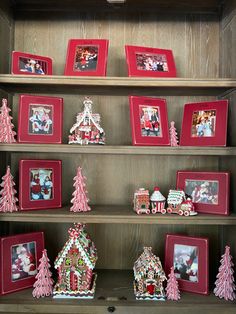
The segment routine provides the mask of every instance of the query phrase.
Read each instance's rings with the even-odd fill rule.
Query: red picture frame
[[[49,57],[32,54],[20,52],[18,51],[13,51],[12,54],[12,63],[11,72],[12,74],[29,75],[52,75],[52,59]]]
[[[63,98],[55,97],[42,96],[20,95],[19,98],[18,123],[18,143],[62,143],[62,134],[63,112]]]
[[[71,76],[106,76],[107,60],[109,40],[103,39],[70,39],[68,43],[66,62],[65,66],[64,75]]]
[[[20,210],[42,209],[55,208],[61,208],[61,160],[19,160],[19,204]]]
[[[31,287],[32,287],[35,281],[35,277],[39,263],[39,259],[41,258],[44,247],[44,236],[43,232],[35,232],[31,233],[20,234],[14,236],[0,237],[0,295],[6,294],[14,292]]]
[[[126,45],[125,48],[127,67],[128,65],[128,77],[154,77],[158,78],[159,77],[176,77],[176,68],[175,64],[172,50],[146,47]]]
[[[185,104],[182,125],[180,141],[180,146],[226,146],[227,127],[228,111],[228,100],[217,100],[215,101],[211,101],[192,103]]]
[[[222,215],[229,215],[229,194],[230,176],[229,172],[213,172],[191,171],[177,171],[177,179],[176,188],[179,189],[184,190],[186,194],[191,197],[195,207],[195,210],[200,213],[204,213]]]
[[[165,252],[165,270],[166,274],[170,274],[170,268],[174,267],[176,277],[177,277],[180,290],[185,291],[206,295],[209,293],[209,280],[208,259],[209,261],[208,242],[209,242],[207,238],[184,236],[180,235],[168,234],[166,235]]]
[[[166,101],[165,99],[147,97],[133,96],[129,96],[130,112],[130,117],[132,132],[132,141],[133,145],[147,146],[170,145],[168,123],[168,119]]]

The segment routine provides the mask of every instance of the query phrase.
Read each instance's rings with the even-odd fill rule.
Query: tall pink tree
[[[12,122],[11,123],[12,118],[9,113],[10,113],[11,109],[7,106],[7,101],[6,99],[2,99],[2,105],[0,109],[0,143],[12,143],[16,142],[15,137],[16,133],[17,132],[13,131],[14,126]]]
[[[42,256],[40,260],[39,261],[40,263],[38,268],[38,272],[36,276],[36,280],[33,286],[34,288],[33,293],[32,291],[33,297],[37,298],[52,295],[53,289],[53,279],[51,278],[52,274],[50,270],[50,264],[49,260],[47,256],[47,251],[45,248],[42,252]]]
[[[16,204],[18,200],[16,196],[14,195],[17,193],[14,187],[15,185],[15,183],[11,174],[10,170],[10,166],[8,166],[7,169],[6,173],[2,178],[2,182],[0,185],[2,188],[2,190],[0,192],[0,212],[11,212],[18,211],[18,207]]]
[[[218,274],[216,278],[214,293],[217,297],[222,298],[233,301],[236,297],[235,291],[236,287],[234,283],[234,272],[233,267],[234,265],[232,261],[232,257],[230,254],[230,248],[231,247],[227,246],[225,248],[225,252],[222,256],[220,261],[221,265],[220,265]]]
[[[170,130],[169,128],[170,136],[170,145],[173,146],[179,146],[178,141],[179,143],[178,139],[178,135],[175,127],[175,123],[173,120],[170,124]]]
[[[75,181],[73,185],[75,189],[75,190],[72,195],[73,197],[71,201],[71,202],[73,205],[70,209],[70,211],[77,212],[83,212],[90,211],[91,209],[88,204],[89,198],[88,200],[86,187],[85,180],[86,182],[86,177],[82,175],[82,168],[80,167],[78,167],[77,171],[77,175],[75,176],[73,180]]]
[[[171,269],[169,276],[168,274],[168,278],[166,290],[166,296],[168,300],[171,300],[176,301],[180,299],[180,292],[178,286],[178,282],[174,273],[174,269],[172,266]]]

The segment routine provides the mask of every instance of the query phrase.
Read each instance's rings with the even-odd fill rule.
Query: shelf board
[[[139,215],[134,212],[131,206],[105,205],[91,205],[92,210],[89,212],[73,213],[69,211],[69,207],[67,206],[57,209],[22,211],[10,213],[0,213],[0,221],[23,222],[34,222],[41,223],[39,222],[58,223],[72,223],[76,222],[89,223],[101,223],[108,224],[112,223],[117,224],[157,224],[164,225],[168,224],[177,225],[236,225],[236,214],[232,214],[228,216],[201,214],[196,215],[198,216],[183,217],[172,214],[167,214],[163,215],[161,214]]]
[[[181,293],[181,298],[178,302],[168,301],[163,302],[147,301],[136,301],[133,291],[133,272],[130,270],[97,270],[98,276],[95,297],[93,300],[54,299],[50,297],[38,299],[32,298],[32,289],[28,289],[0,297],[0,313],[59,313],[108,313],[108,307],[115,307],[115,312],[122,314],[134,313],[141,314],[145,312],[149,314],[156,314],[157,312],[161,314],[188,313],[194,314],[200,311],[203,313],[228,314],[235,313],[235,302],[227,302],[219,299],[212,294],[205,296],[188,293]]]
[[[6,91],[12,93],[24,93],[22,92],[34,93],[37,89],[37,93],[44,92],[42,93],[73,94],[81,94],[124,95],[136,94],[137,95],[151,95],[155,96],[166,95],[216,95],[224,94],[236,89],[236,80],[230,79],[201,79],[179,78],[157,78],[123,77],[86,77],[64,76],[48,76],[26,75],[18,75],[2,74],[0,77],[0,87]]]

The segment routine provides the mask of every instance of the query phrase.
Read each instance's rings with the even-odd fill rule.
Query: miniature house
[[[184,191],[182,190],[170,190],[168,196],[167,201],[168,205],[167,212],[170,213],[175,213],[181,216],[190,216],[197,215],[197,213],[194,208],[194,206],[190,198],[189,197],[186,201],[186,196]]]
[[[139,189],[135,191],[134,196],[134,211],[138,214],[144,213],[149,214],[150,212],[149,205],[150,207],[149,195],[149,191],[144,189],[145,188],[139,188]]]
[[[160,259],[152,253],[152,247],[144,247],[144,251],[134,264],[133,271],[134,269],[134,291],[137,300],[165,300],[165,294],[163,286],[163,283],[166,279],[165,273],[164,273]]]
[[[86,96],[84,102],[83,100],[84,107],[84,111],[80,113],[78,113],[76,118],[76,122],[72,127],[70,130],[71,135],[69,135],[69,144],[74,144],[72,143],[79,144],[105,144],[105,133],[103,129],[100,125],[100,115],[97,113],[92,113],[92,102],[90,98]]]
[[[55,267],[58,272],[58,280],[54,288],[53,295],[54,298],[93,298],[95,290],[95,286],[96,276],[93,272],[97,258],[97,252],[94,244],[84,229],[84,225],[80,224],[75,224],[75,227],[69,229],[69,238],[55,260]]]

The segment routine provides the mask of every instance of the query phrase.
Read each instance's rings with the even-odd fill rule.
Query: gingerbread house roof
[[[185,201],[185,194],[183,190],[170,190],[168,195],[167,202],[169,204],[177,205],[181,204],[184,199]]]

